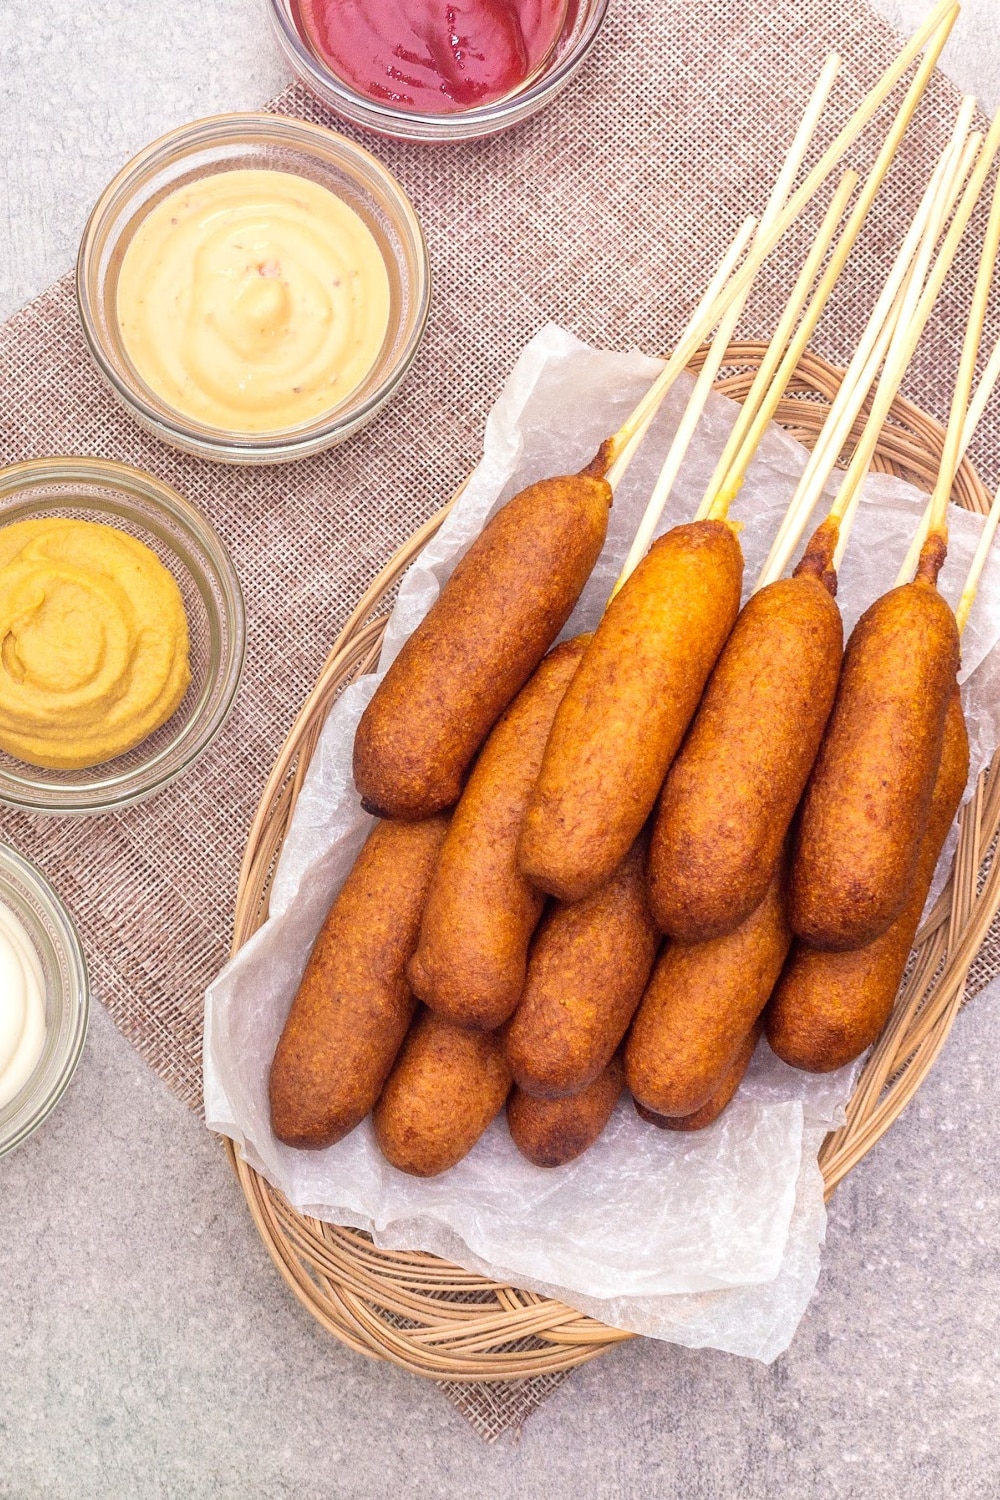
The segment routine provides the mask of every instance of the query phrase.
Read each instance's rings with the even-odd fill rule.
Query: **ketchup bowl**
[[[0,1156],[13,1149],[38,1127],[59,1102],[79,1062],[86,1035],[89,1012],[89,987],[86,963],[74,923],[56,892],[38,869],[8,846],[0,844],[0,902],[17,920],[33,948],[41,970],[45,1019],[45,1039],[35,1067],[22,1088],[0,1110]]]
[[[587,57],[604,22],[609,0],[467,0],[465,7],[443,9],[431,0],[413,0],[426,9],[428,26],[440,17],[441,37],[417,40],[403,17],[414,9],[389,0],[357,0],[349,22],[337,28],[323,23],[331,0],[266,0],[279,48],[299,80],[323,105],[358,126],[390,138],[433,143],[463,142],[493,135],[519,124],[545,108],[568,84]],[[331,38],[343,41],[341,58],[334,59]],[[520,36],[508,34],[520,22]]]
[[[416,214],[398,181],[363,148],[318,125],[261,113],[240,113],[205,119],[173,131],[146,147],[113,179],[94,207],[82,238],[77,264],[76,289],[81,324],[93,358],[112,391],[137,422],[166,443],[203,458],[230,463],[280,463],[312,455],[343,441],[372,419],[395,391],[412,365],[424,331],[429,307],[430,279],[426,248]],[[234,183],[281,183],[285,199],[325,200],[353,225],[379,275],[380,317],[357,377],[341,391],[336,385],[341,313],[331,300],[342,295],[340,270],[316,262],[317,248],[330,243],[308,218],[302,221],[300,247],[290,241],[285,220],[261,229],[253,197],[231,210],[244,213],[243,224],[217,231],[218,213],[202,205],[214,189],[232,192]],[[277,369],[287,394],[300,389],[295,377],[300,368],[323,396],[314,408],[275,419],[266,382]],[[328,366],[316,367],[315,335],[319,328],[329,329]],[[254,427],[238,425],[236,402],[255,399]],[[146,344],[129,341],[131,315]],[[286,254],[267,249],[268,233],[276,235]],[[185,390],[208,405],[184,406]],[[161,258],[147,261],[151,234]],[[302,365],[284,365],[301,350]],[[168,266],[175,281],[157,280]],[[178,340],[170,347],[164,331]]]

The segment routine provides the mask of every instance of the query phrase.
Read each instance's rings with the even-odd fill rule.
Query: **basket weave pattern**
[[[566,1371],[633,1335],[597,1322],[552,1299],[493,1282],[423,1253],[377,1249],[365,1234],[302,1216],[226,1144],[260,1234],[288,1285],[319,1322],[347,1346],[438,1381],[503,1381]],[[874,1144],[911,1099],[936,1058],[961,1007],[968,970],[1000,904],[1000,862],[989,857],[1000,825],[1000,778],[985,770],[962,812],[957,853],[949,879],[919,935],[890,1023],[866,1062],[847,1110],[847,1124],[827,1137],[819,1157],[828,1194]],[[266,919],[269,886],[283,838],[327,712],[342,687],[377,664],[390,597],[402,574],[443,521],[448,505],[419,529],[373,582],[346,623],[272,770],[248,839],[239,885],[234,937],[234,953]],[[943,444],[943,428],[901,397],[894,404],[871,466],[932,490]],[[816,355],[805,355],[775,418],[806,447],[813,446],[843,373]],[[717,389],[739,402],[745,398],[765,346],[757,343],[731,344]],[[970,464],[962,463],[953,492],[955,502],[985,515],[990,499]],[[841,458],[846,463],[864,415]]]

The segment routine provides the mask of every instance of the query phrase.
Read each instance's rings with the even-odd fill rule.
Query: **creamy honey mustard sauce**
[[[188,623],[178,583],[148,546],[113,527],[83,520],[51,517],[13,523],[0,530],[0,748],[30,764],[51,769],[76,769],[102,763],[132,748],[170,718],[179,705],[190,682]]]
[[[343,402],[363,382],[382,348],[389,320],[389,280],[383,256],[370,229],[352,208],[316,182],[281,171],[240,169],[205,177],[170,194],[146,216],[125,252],[117,286],[117,316],[125,350],[142,379],[167,405],[207,426],[247,434],[280,430],[306,423]]]

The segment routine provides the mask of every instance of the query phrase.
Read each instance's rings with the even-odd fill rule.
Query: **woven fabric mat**
[[[0,328],[0,463],[49,454],[93,454],[139,465],[174,485],[207,514],[231,550],[247,596],[250,649],[235,710],[215,746],[181,782],[145,805],[99,819],[55,820],[0,810],[0,835],[45,869],[79,921],[97,994],[125,1034],[186,1104],[199,1109],[203,990],[227,957],[237,877],[245,836],[271,764],[339,628],[366,585],[402,542],[445,500],[477,460],[485,417],[521,347],[550,318],[605,348],[663,350],[680,331],[726,242],[749,208],[760,209],[824,58],[835,47],[846,62],[823,131],[826,142],[899,48],[898,37],[859,0],[612,0],[606,28],[585,70],[550,110],[515,131],[491,141],[446,150],[361,139],[398,175],[414,202],[427,236],[434,277],[434,305],[425,342],[403,391],[369,428],[340,449],[293,466],[247,470],[212,466],[175,453],[137,428],[103,387],[87,356],[68,275]],[[954,117],[958,91],[940,75],[933,82],[814,343],[820,353],[845,362]],[[974,273],[975,235],[969,234],[908,379],[905,392],[937,416],[945,414]],[[454,1386],[445,1388],[485,1438],[518,1425],[558,1381],[542,1379],[502,1388]],[[748,337],[768,337],[791,281],[790,271],[818,221],[819,207],[791,231],[767,267],[740,329]],[[971,454],[988,481],[1000,478],[1000,418],[994,410]],[[293,85],[268,107],[352,133]],[[972,994],[1000,972],[1000,928],[995,923],[969,980]],[[877,129],[851,151],[851,164],[863,170],[875,154]],[[1000,333],[994,314],[986,343]]]

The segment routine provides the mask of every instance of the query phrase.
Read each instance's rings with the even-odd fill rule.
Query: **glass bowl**
[[[84,954],[71,916],[50,884],[33,865],[5,845],[0,844],[0,902],[13,912],[25,928],[40,960],[45,982],[46,1038],[41,1056],[25,1087],[0,1110],[0,1156],[14,1148],[37,1128],[57,1104],[74,1073],[84,1046],[89,1014],[89,984]]]
[[[425,243],[415,212],[397,180],[364,149],[320,126],[262,113],[239,113],[204,119],[167,134],[143,150],[113,179],[94,207],[84,231],[77,262],[76,289],[81,325],[97,366],[118,399],[147,430],[172,446],[206,459],[232,463],[282,463],[313,454],[340,443],[368,422],[390,398],[410,368],[423,335],[429,307],[430,276]],[[117,321],[117,283],[125,251],[146,214],[173,191],[195,180],[234,169],[281,170],[309,179],[329,189],[360,216],[377,242],[388,272],[390,301],[388,329],[378,357],[359,387],[338,405],[301,425],[263,433],[238,433],[205,425],[169,407],[141,378],[124,349]]]
[[[412,113],[360,93],[347,84],[316,54],[296,20],[292,0],[266,0],[279,47],[292,70],[311,93],[333,112],[361,127],[395,139],[433,143],[464,142],[496,134],[526,120],[546,107],[568,84],[590,52],[604,22],[609,0],[569,0],[563,32],[544,64],[517,89],[491,103],[444,115]]]
[[[85,814],[118,809],[153,795],[186,771],[216,737],[232,705],[245,656],[245,608],[239,581],[228,552],[208,523],[190,503],[167,485],[138,470],[108,461],[79,458],[49,458],[26,462],[0,470],[0,529],[13,522],[54,515],[111,524],[148,545],[172,574],[181,590],[189,625],[191,684],[175,714],[148,738],[122,756],[84,770],[48,770],[31,766],[0,749],[0,801],[32,811]]]

